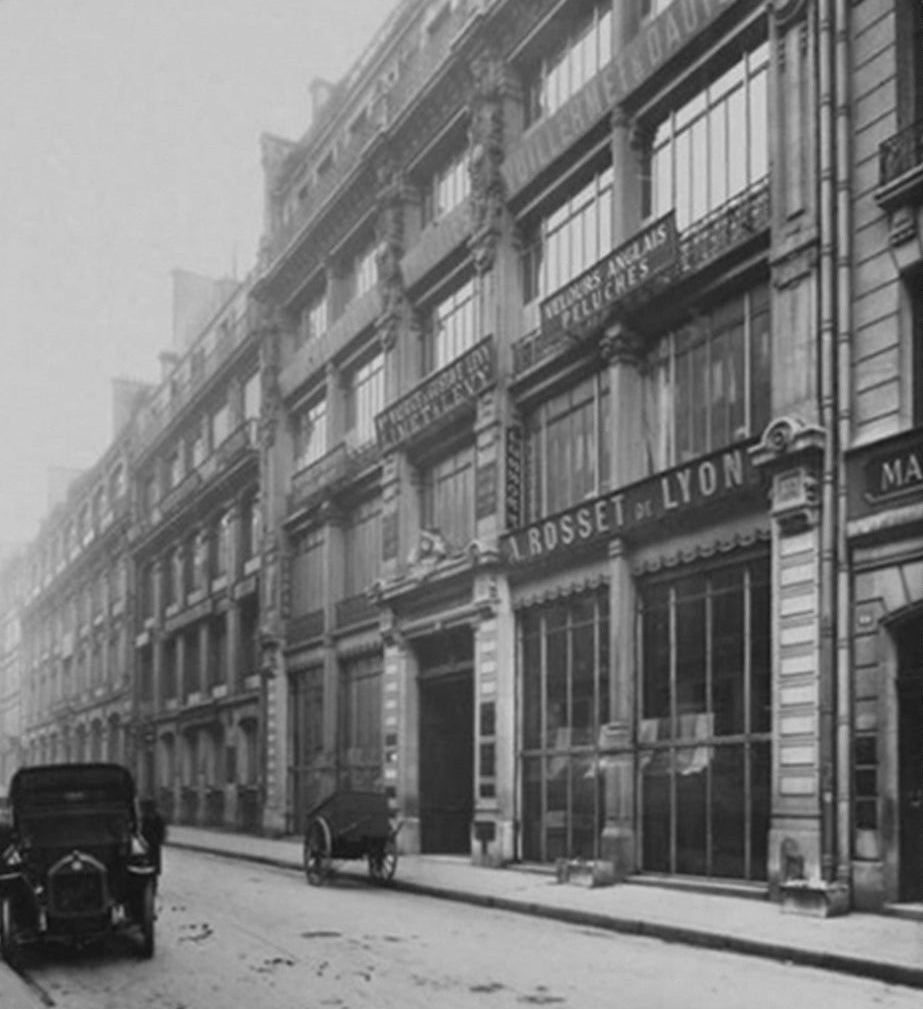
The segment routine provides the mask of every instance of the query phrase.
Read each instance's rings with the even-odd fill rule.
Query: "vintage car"
[[[0,951],[8,962],[15,963],[25,945],[49,939],[81,946],[117,932],[133,932],[141,956],[150,958],[154,954],[156,869],[147,845],[140,835],[134,780],[128,770],[117,764],[89,763],[34,766],[18,769],[9,786],[12,833],[0,857]]]

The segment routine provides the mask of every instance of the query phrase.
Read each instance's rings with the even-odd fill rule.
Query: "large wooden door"
[[[421,850],[425,853],[470,853],[470,825],[473,814],[473,744],[473,676],[470,672],[420,679],[420,796]]]
[[[901,627],[898,638],[899,768],[899,899],[903,901],[923,901],[923,618],[919,617]]]

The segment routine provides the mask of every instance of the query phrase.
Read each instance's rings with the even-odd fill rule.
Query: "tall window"
[[[230,543],[230,513],[225,513],[217,523],[211,542],[212,551],[211,566],[212,577],[219,577],[228,574]]]
[[[644,400],[642,414],[649,472],[656,472],[761,432],[770,420],[771,346],[768,286],[762,284],[697,317],[660,341],[645,363],[643,374]]]
[[[768,43],[764,43],[737,62],[686,103],[656,125],[644,175],[646,180],[643,208],[645,215],[658,217],[675,207],[677,225],[680,229],[704,216],[768,174]]]
[[[377,265],[377,259],[378,245],[373,243],[361,251],[355,258],[352,274],[352,296],[348,301],[362,296],[375,288],[378,276]]]
[[[475,489],[474,452],[472,447],[465,447],[432,465],[423,472],[422,491],[422,524],[427,528],[438,530],[449,545],[458,548],[466,546],[475,535]]]
[[[591,266],[612,248],[612,193],[613,175],[611,165],[593,177],[575,194],[566,199],[530,228],[526,228],[522,257],[523,281],[523,299],[525,303],[548,296]]]
[[[328,325],[327,302],[326,292],[312,298],[301,312],[298,329],[298,337],[300,342],[304,343],[321,336],[326,330]]]
[[[324,563],[324,540],[323,531],[319,529],[300,534],[293,543],[291,565],[292,615],[298,616],[313,612],[323,608],[327,578]]]
[[[641,19],[644,20],[658,16],[661,13],[674,1],[672,0],[640,0],[640,7]]]
[[[244,420],[258,419],[260,415],[261,405],[261,388],[259,371],[257,369],[247,380],[244,386],[243,400],[244,408]]]
[[[652,871],[765,880],[770,804],[771,666],[769,559],[760,559],[643,586],[640,597],[641,629],[639,756],[643,868]]]
[[[211,423],[211,445],[212,449],[219,447],[227,437],[229,432],[229,413],[227,405],[225,403],[213,412],[210,419]]]
[[[360,595],[379,577],[379,560],[381,556],[381,498],[375,498],[360,505],[350,514],[344,532],[345,569],[344,576],[344,597],[349,598]]]
[[[384,407],[384,354],[380,352],[353,370],[348,380],[346,402],[346,429],[353,433],[356,446],[363,445],[375,439],[374,418]]]
[[[556,111],[603,67],[610,61],[612,54],[611,0],[600,0],[589,9],[581,12],[568,29],[558,34],[555,45],[527,74],[526,120],[528,125]]]
[[[327,445],[326,400],[322,399],[305,408],[297,415],[295,444],[296,456],[296,469],[301,469],[320,458],[327,452]]]
[[[244,560],[248,560],[258,555],[261,544],[261,519],[259,495],[256,493],[246,499],[243,506],[241,520],[242,556]]]
[[[376,789],[381,787],[382,759],[382,661],[379,655],[351,659],[343,665],[340,680],[340,727],[339,738],[341,779],[337,786],[348,789]]]
[[[441,301],[431,311],[429,331],[425,337],[424,360],[426,372],[438,370],[472,347],[476,341],[476,328],[474,286],[473,279],[469,279]]]
[[[527,522],[558,512],[584,499],[598,495],[607,488],[610,476],[609,399],[608,372],[603,371],[556,395],[538,407],[526,420]]]
[[[552,606],[524,611],[520,622],[523,711],[523,857],[533,860],[550,861],[560,857],[596,858],[603,817],[597,749],[599,729],[609,718],[608,590],[577,596]]]
[[[468,167],[467,146],[458,151],[434,173],[424,193],[423,208],[424,225],[444,216],[463,203],[470,193],[470,176]]]

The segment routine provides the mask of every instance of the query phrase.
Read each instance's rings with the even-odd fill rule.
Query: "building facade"
[[[919,649],[919,320],[913,287],[919,247],[919,6],[913,3],[753,2],[403,3],[297,145],[266,137],[267,229],[256,296],[273,319],[267,349],[274,427],[265,521],[275,531],[264,603],[276,648],[271,703],[286,740],[270,757],[274,822],[292,826],[319,795],[357,781],[379,783],[392,795],[408,850],[466,852],[479,861],[593,859],[617,879],[632,872],[739,880],[835,912],[851,900],[872,906],[916,894],[913,811],[920,790],[912,730],[894,751],[902,709],[886,680],[892,666],[915,696]],[[856,492],[859,470],[891,482],[885,495]],[[893,617],[877,612],[889,578]],[[884,666],[878,636],[895,640]],[[901,828],[888,809],[905,802]]]
[[[261,396],[258,337],[248,305],[249,284],[236,284],[188,343],[162,357],[163,379],[136,419],[132,471],[134,509],[130,550],[136,585],[132,644],[134,667],[134,710],[138,744],[136,771],[142,791],[156,796],[165,815],[173,822],[258,829],[260,822],[261,759],[258,574],[260,569],[259,426]],[[214,303],[205,284],[206,304]]]
[[[923,899],[923,671],[923,33],[917,0],[403,0],[341,83],[313,82],[314,124],[298,142],[264,136],[265,226],[257,269],[164,365],[163,380],[131,427],[29,549],[22,641],[24,748],[28,760],[108,752],[128,759],[174,821],[299,832],[308,809],[335,789],[385,789],[408,851],[463,854],[480,863],[584,861],[610,881],[634,874],[719,881],[830,912]],[[133,502],[122,524],[78,523],[124,458]],[[94,649],[129,632],[130,690],[114,659],[91,684]],[[124,562],[130,618],[93,590]]]
[[[128,443],[124,428],[95,465],[72,481],[62,502],[52,509],[25,555],[25,592],[21,614],[21,659],[22,757],[28,763],[98,760],[129,761],[133,755],[130,575],[128,535],[130,521]],[[136,390],[119,386],[114,394],[120,404],[133,397]],[[124,416],[116,409],[117,421]]]
[[[12,775],[22,762],[21,749],[21,717],[22,651],[21,610],[24,581],[24,566],[21,555],[10,552],[0,566],[0,794],[5,795]]]

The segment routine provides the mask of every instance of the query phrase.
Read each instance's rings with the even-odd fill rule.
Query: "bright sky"
[[[92,466],[111,441],[111,377],[157,380],[157,353],[171,344],[171,269],[180,268],[213,276],[246,273],[254,264],[263,217],[259,137],[265,131],[297,140],[310,123],[309,80],[341,78],[395,5],[396,0],[0,0],[0,544],[32,538],[46,509],[48,468]]]

